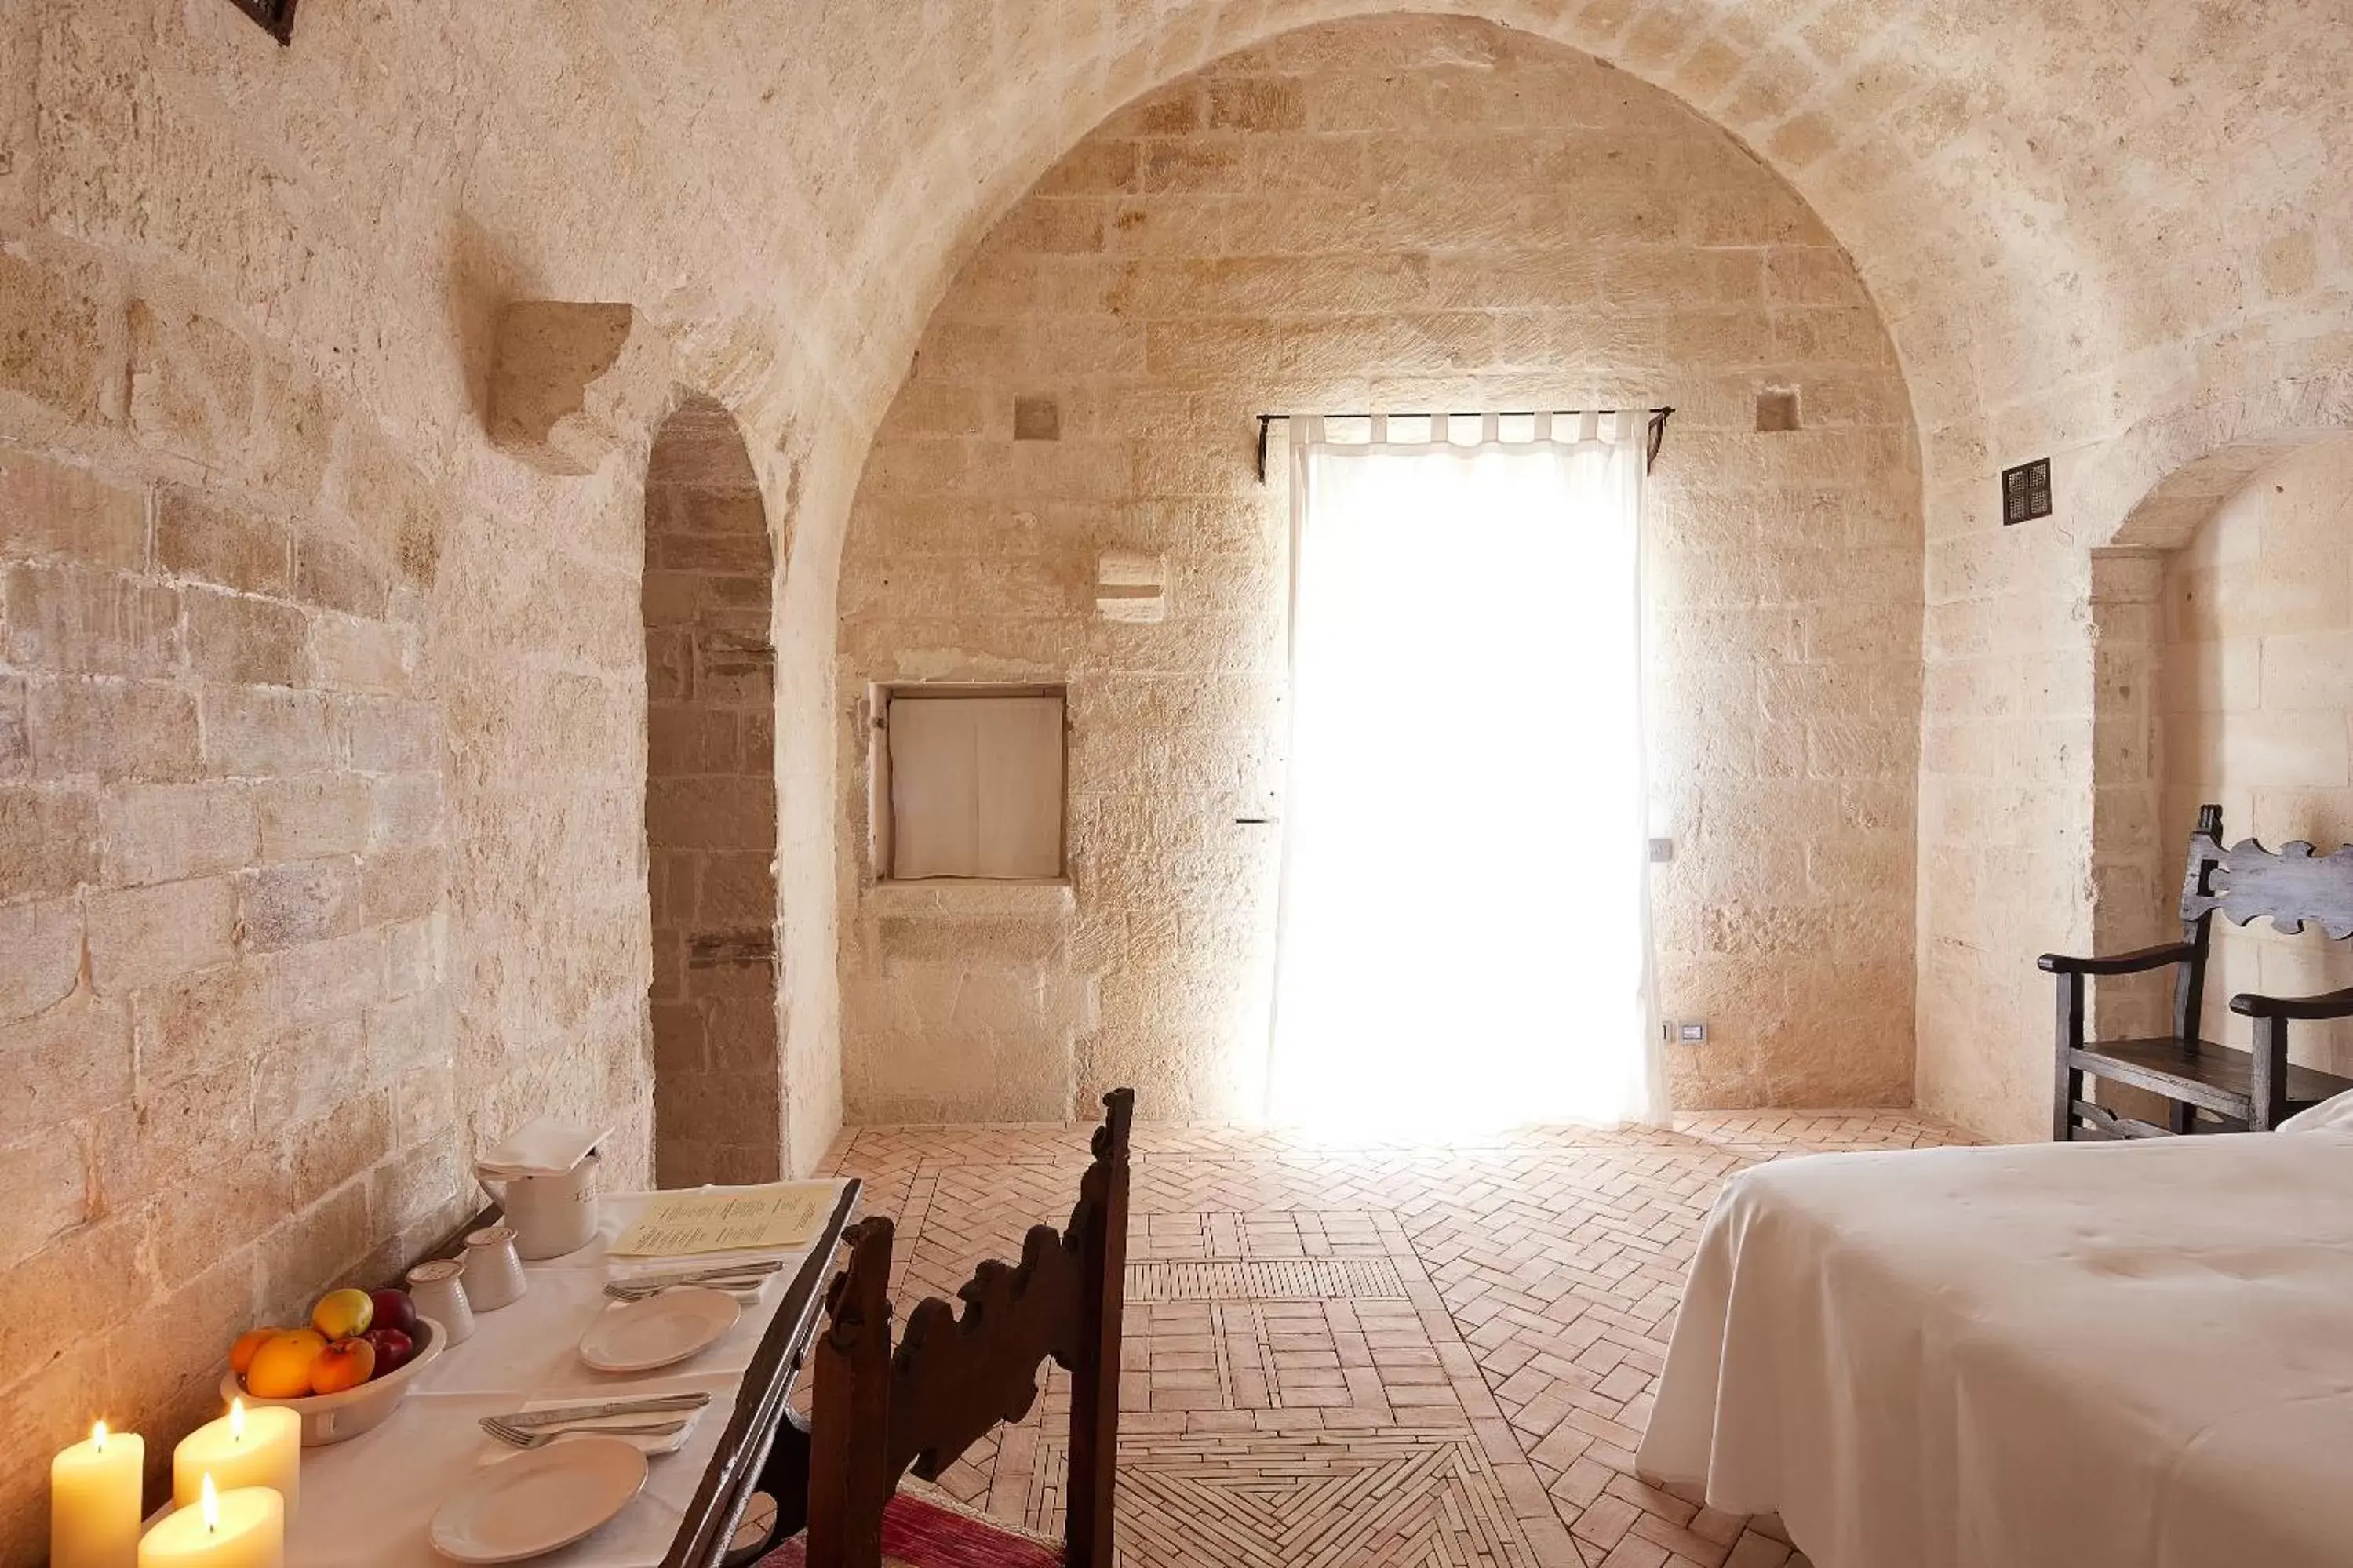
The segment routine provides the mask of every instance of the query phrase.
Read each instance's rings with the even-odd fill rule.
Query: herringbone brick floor
[[[1834,1149],[1912,1147],[1963,1142],[1952,1130],[1907,1112],[1774,1112],[1685,1116],[1673,1131],[1532,1130],[1450,1147],[1341,1141],[1225,1128],[1139,1127],[1135,1133],[1117,1520],[1123,1561],[1135,1568],[1804,1568],[1776,1521],[1725,1516],[1640,1481],[1632,1464],[1697,1230],[1722,1180],[1755,1162]],[[1058,1126],[855,1129],[832,1152],[828,1168],[866,1180],[866,1210],[895,1218],[897,1304],[952,1292],[985,1257],[1014,1258],[1028,1226],[1066,1218],[1086,1156],[1085,1129]],[[1037,1529],[1060,1529],[1067,1393],[1058,1373],[1029,1419],[977,1445],[942,1481],[965,1500]]]

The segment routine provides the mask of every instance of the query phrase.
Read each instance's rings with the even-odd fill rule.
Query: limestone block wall
[[[429,517],[402,511],[407,476],[391,453],[318,422],[275,450],[308,499],[292,504],[265,473],[251,487],[198,483],[133,458],[89,463],[0,447],[0,560],[5,560],[5,673],[0,676],[0,900],[5,900],[0,1048],[13,1084],[0,1142],[9,1204],[0,1225],[0,1364],[19,1371],[71,1345],[57,1370],[91,1388],[121,1375],[126,1394],[166,1393],[177,1357],[156,1342],[157,1323],[206,1347],[260,1302],[282,1312],[323,1276],[412,1240],[450,1218],[460,1145],[449,1001],[448,783],[440,681],[423,645],[443,542]],[[259,412],[301,399],[302,383],[214,323],[144,298],[122,314],[154,332],[133,355],[119,417],[142,440],[257,439]],[[121,388],[125,366],[50,353],[61,400]]]
[[[2223,505],[2189,544],[2163,563],[2162,835],[2172,841],[2178,879],[2180,848],[2200,802],[2221,803],[2229,842],[2253,836],[2271,847],[2303,838],[2325,855],[2353,839],[2353,770],[2348,767],[2348,727],[2353,724],[2353,440],[2313,447],[2259,475]],[[2228,1011],[2229,996],[2246,990],[2289,996],[2353,986],[2353,953],[2316,929],[2287,938],[2262,921],[2242,929],[2218,920],[2206,1005],[2206,1037],[2245,1047],[2250,1025]],[[2353,1027],[2326,1023],[2300,1026],[2291,1046],[2296,1058],[2340,1074],[2353,1074]]]
[[[736,426],[723,406],[705,401],[681,409],[661,426],[648,468],[644,592],[648,712],[646,827],[653,964],[649,1013],[654,1069],[655,1170],[662,1186],[778,1180],[786,1144],[776,1002],[776,805],[771,550],[761,492]]]
[[[1712,1022],[1711,1043],[1670,1058],[1682,1104],[1905,1103],[1912,1082],[1914,782],[1917,766],[1920,521],[1907,396],[1876,313],[1851,263],[1798,196],[1740,146],[1665,94],[1588,58],[1486,24],[1401,16],[1336,24],[1277,38],[1145,97],[1086,136],[983,240],[936,310],[867,464],[843,560],[839,678],[845,1108],[854,1121],[1068,1116],[1110,1084],[1134,1083],[1153,1117],[1256,1115],[1264,1062],[1280,828],[1239,820],[1282,816],[1287,511],[1280,440],[1269,486],[1253,475],[1257,412],[1676,405],[1650,510],[1656,775],[1680,849],[1655,879],[1665,1009]],[[915,679],[1069,682],[1071,890],[877,886],[867,795],[871,686]],[[1136,626],[1096,617],[1093,574],[1109,550],[1167,557],[1169,618]],[[1563,690],[1608,673],[1463,670],[1465,748],[1497,683],[1533,677]],[[1055,402],[1059,439],[1017,439],[1015,402]],[[1795,388],[1799,429],[1759,433],[1759,394]]]
[[[481,1203],[469,1163],[485,1143],[541,1111],[608,1122],[607,1181],[637,1186],[653,1178],[643,589],[649,428],[588,477],[550,479],[490,448],[483,404],[497,306],[517,296],[645,300],[677,353],[679,379],[751,411],[750,468],[769,495],[787,664],[783,726],[744,726],[804,797],[830,802],[830,736],[817,680],[830,660],[830,584],[790,576],[794,508],[846,508],[847,421],[823,367],[797,362],[762,316],[754,265],[691,170],[719,162],[607,107],[629,99],[619,43],[593,43],[574,6],[322,8],[287,51],[224,4],[32,2],[0,8],[0,1063],[9,1082],[0,1146],[0,1564],[40,1558],[48,1456],[101,1416],[144,1434],[158,1468],[187,1426],[214,1414],[224,1346],[244,1325],[294,1319],[322,1287],[385,1273]],[[768,1158],[807,1165],[832,1134],[830,814],[785,842],[807,888],[785,934],[820,984],[770,987],[753,1009],[786,1022],[802,1094],[769,1118]],[[597,167],[596,181],[555,177],[540,161],[558,144]],[[684,268],[710,292],[677,296]]]
[[[633,727],[631,626],[550,604],[446,639],[434,631],[467,575],[498,569],[384,436],[342,410],[313,376],[170,289],[105,270],[58,273],[0,258],[0,379],[16,413],[69,415],[95,428],[35,446],[0,443],[0,560],[5,560],[5,674],[0,674],[0,923],[6,931],[0,1048],[13,1083],[0,1151],[12,1201],[0,1228],[0,1363],[15,1441],[5,1533],[29,1541],[43,1475],[30,1445],[112,1408],[165,1433],[212,1404],[207,1368],[237,1324],[294,1318],[323,1285],[390,1269],[469,1211],[469,1151],[539,1106],[611,1117],[619,1179],[644,1174],[647,1109],[634,999],[589,977],[642,971],[642,937],[565,889],[634,869],[596,837],[633,826],[628,773],[567,743],[578,725]],[[589,584],[614,565],[565,549],[522,549],[513,576]],[[98,328],[79,343],[49,331],[64,307]],[[578,650],[566,669],[534,668],[560,631]],[[580,770],[576,796],[549,792],[557,768]],[[452,863],[475,866],[483,880],[452,893]]]

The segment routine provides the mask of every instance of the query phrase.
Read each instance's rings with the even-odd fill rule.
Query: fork
[[[641,1281],[614,1280],[603,1286],[603,1294],[612,1300],[628,1302],[645,1300],[672,1289],[697,1288],[715,1289],[741,1296],[756,1296],[768,1277],[765,1271],[706,1275],[689,1279],[669,1279]]]
[[[675,1420],[665,1423],[628,1425],[594,1422],[526,1431],[515,1427],[497,1417],[482,1417],[479,1424],[494,1439],[519,1449],[529,1450],[542,1447],[564,1436],[576,1433],[601,1434],[641,1437],[662,1437],[681,1431],[689,1424],[687,1420]]]
[[[499,1413],[494,1418],[518,1429],[527,1430],[544,1426],[561,1426],[581,1421],[614,1417],[662,1417],[675,1412],[701,1409],[712,1402],[709,1393],[698,1392],[586,1404],[553,1405],[537,1409]]]

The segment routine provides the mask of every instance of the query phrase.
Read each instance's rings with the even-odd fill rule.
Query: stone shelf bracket
[[[658,331],[629,304],[528,300],[509,304],[500,314],[491,388],[489,430],[493,446],[552,475],[578,476],[591,473],[635,432],[651,427],[666,405],[674,379],[668,346]]]

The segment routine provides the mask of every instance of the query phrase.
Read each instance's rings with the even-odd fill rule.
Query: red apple
[[[388,1287],[371,1293],[374,1310],[372,1328],[396,1330],[406,1335],[414,1336],[417,1331],[418,1314],[407,1291]]]
[[[375,1348],[374,1375],[382,1376],[396,1371],[408,1363],[416,1353],[415,1342],[410,1334],[397,1329],[377,1328],[370,1331],[364,1338]]]

